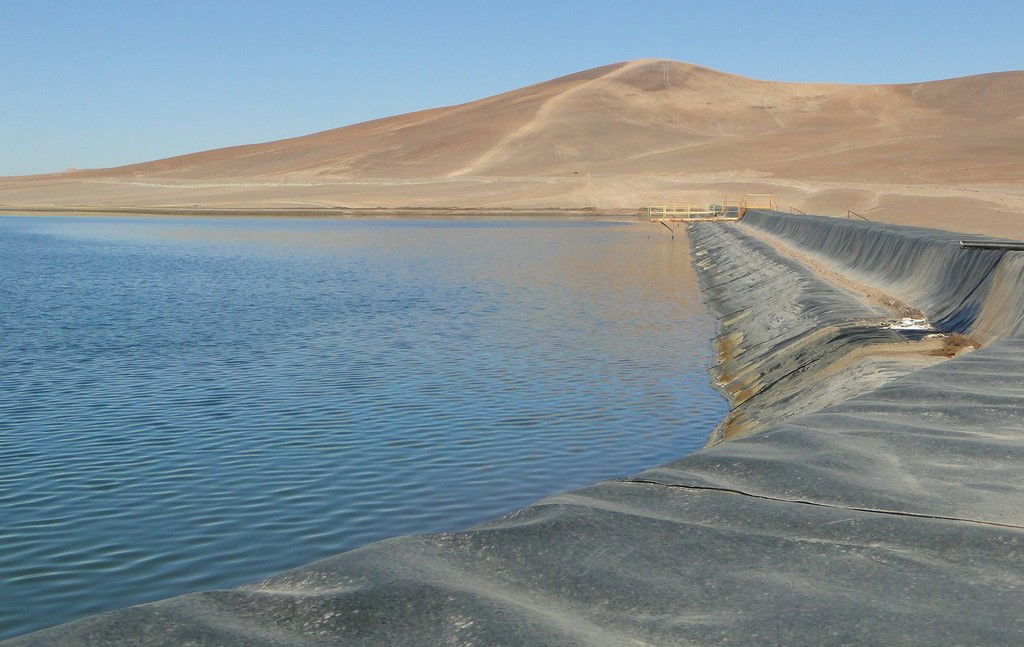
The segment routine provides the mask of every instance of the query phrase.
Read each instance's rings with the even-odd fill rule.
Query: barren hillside
[[[670,60],[642,60],[601,67],[461,105],[407,114],[279,141],[214,150],[122,167],[0,180],[0,204],[10,207],[199,207],[203,208],[468,207],[633,209],[654,202],[714,199],[749,192],[775,192],[782,205],[842,215],[848,207],[885,219],[930,222],[970,212],[976,226],[1003,225],[1024,209],[1024,72],[1009,72],[905,85],[854,85],[760,81]]]

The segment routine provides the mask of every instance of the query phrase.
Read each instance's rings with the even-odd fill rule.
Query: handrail
[[[663,215],[685,215],[714,214],[721,213],[722,208],[713,208],[706,205],[653,205],[648,207],[648,214],[652,216],[656,214]]]
[[[803,215],[807,215],[808,214],[804,211],[793,206],[792,207],[791,205],[790,210],[795,213],[799,213]]]
[[[720,203],[650,205],[646,207],[647,216],[652,220],[659,219],[683,220],[688,219],[700,220],[721,218],[730,220],[742,218],[749,209],[759,209],[776,210],[776,203],[772,194],[745,194],[741,199],[735,200],[725,199]]]
[[[847,214],[847,218],[850,219],[852,215],[857,217],[865,221],[870,222],[871,222],[869,219],[860,214],[855,211],[848,209]]]

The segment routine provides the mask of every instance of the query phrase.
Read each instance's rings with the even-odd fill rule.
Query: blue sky
[[[467,101],[568,73],[621,60],[656,57],[692,62],[747,76],[787,81],[906,82],[1024,68],[1024,10],[1019,2],[803,1],[553,2],[466,2],[186,1],[0,0],[0,175],[108,166],[212,148],[293,136],[403,112]]]

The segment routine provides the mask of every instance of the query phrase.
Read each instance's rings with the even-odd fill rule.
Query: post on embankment
[[[772,211],[776,210],[776,204],[772,194],[745,194],[742,200],[741,218],[749,209],[767,210]]]

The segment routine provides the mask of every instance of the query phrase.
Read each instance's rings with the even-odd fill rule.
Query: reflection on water
[[[726,406],[707,384],[712,322],[702,310],[684,244],[638,224],[560,221],[67,218],[0,219],[0,519],[0,636],[14,635],[104,610],[203,588],[228,587],[388,536],[465,527],[552,494],[661,463],[699,447]]]

